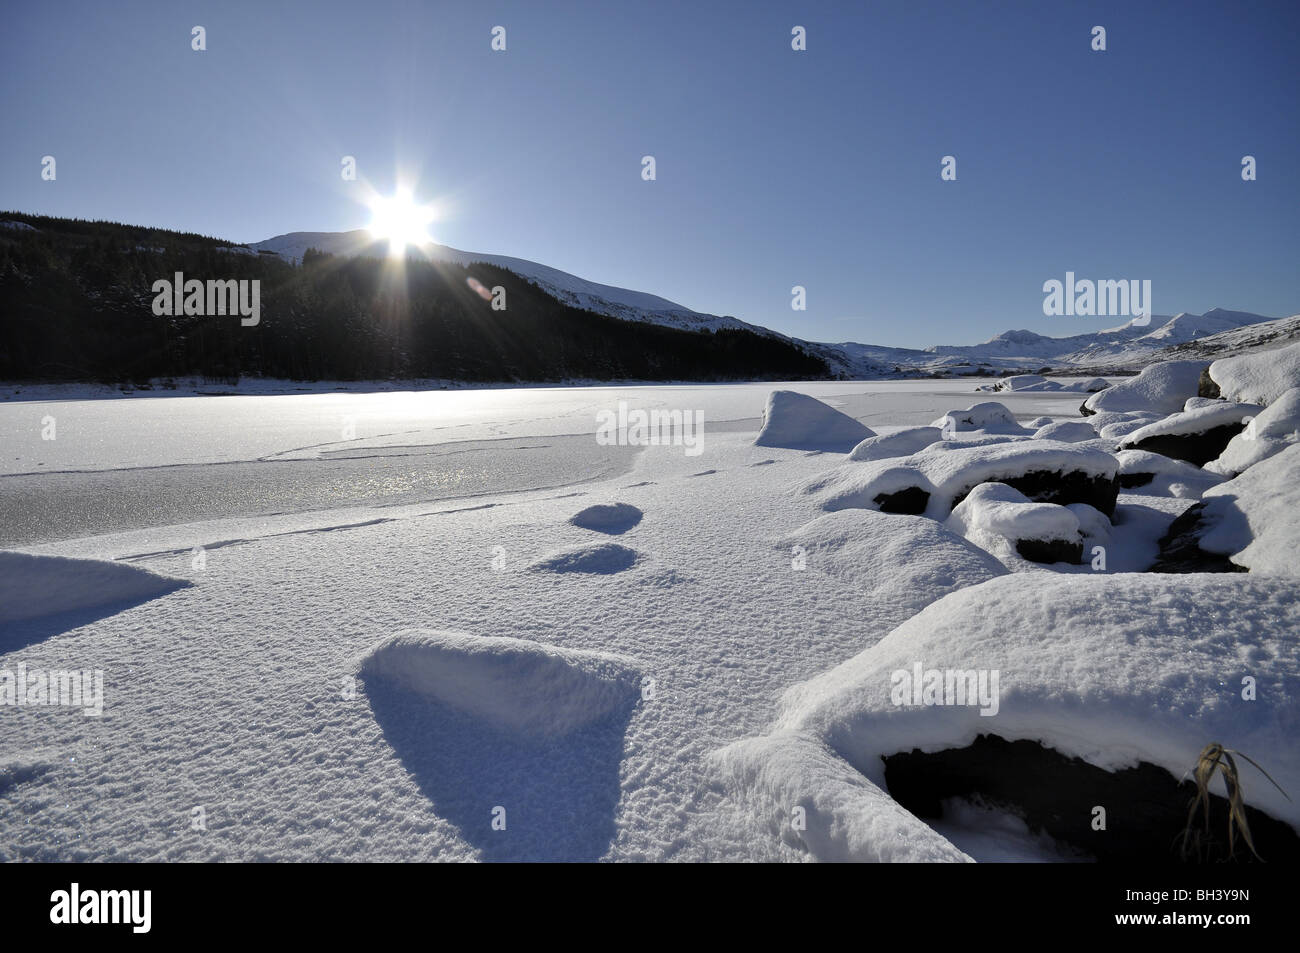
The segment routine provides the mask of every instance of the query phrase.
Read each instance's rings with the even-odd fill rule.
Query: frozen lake
[[[568,486],[626,472],[640,448],[599,445],[595,439],[597,414],[619,407],[703,412],[707,434],[758,430],[767,392],[783,386],[816,396],[873,427],[929,423],[946,412],[989,397],[975,392],[975,381],[925,381],[492,389],[407,392],[162,397],[149,395],[108,399],[10,400],[0,405],[0,546],[18,546],[223,517],[269,515],[357,505],[394,505]],[[1081,394],[998,394],[1021,417],[1077,414]]]

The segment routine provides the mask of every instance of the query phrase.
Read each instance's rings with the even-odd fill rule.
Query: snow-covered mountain
[[[1202,314],[1155,315],[1144,326],[1130,322],[1114,328],[1063,337],[1051,337],[1027,330],[1010,330],[975,345],[937,345],[923,349],[884,347],[851,342],[827,343],[805,341],[731,317],[700,313],[653,294],[597,283],[536,262],[513,257],[465,251],[430,242],[417,252],[430,260],[465,265],[486,262],[515,272],[566,304],[629,321],[639,321],[688,330],[744,329],[794,342],[827,361],[835,375],[846,378],[875,378],[916,373],[953,375],[1067,368],[1137,368],[1156,359],[1159,353],[1203,341],[1213,354],[1217,336],[1288,320],[1217,308]],[[309,248],[336,255],[384,257],[388,246],[363,229],[344,232],[293,232],[249,245],[251,251],[274,254],[298,263]],[[1232,347],[1232,339],[1223,339],[1223,347]]]
[[[726,328],[736,328],[771,334],[768,330],[733,318],[699,313],[656,295],[593,282],[545,265],[515,257],[465,251],[431,242],[407,253],[435,261],[463,265],[486,263],[507,269],[525,278],[565,304],[626,320],[640,321],[691,330]],[[388,253],[387,242],[375,239],[365,228],[346,232],[293,232],[247,246],[258,252],[273,252],[290,261],[299,262],[309,247],[333,255],[385,257]]]

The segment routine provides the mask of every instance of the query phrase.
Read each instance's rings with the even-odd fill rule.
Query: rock
[[[874,432],[853,418],[810,396],[792,391],[778,390],[770,393],[765,408],[763,426],[755,442],[755,446],[848,453],[864,439],[875,436]]]
[[[1206,552],[1199,547],[1199,540],[1205,529],[1203,521],[1205,504],[1201,502],[1195,504],[1174,520],[1166,534],[1159,542],[1159,556],[1147,571],[1162,573],[1201,573],[1246,572],[1247,568],[1234,564],[1227,555]]]
[[[1232,438],[1241,432],[1248,419],[1259,413],[1263,408],[1253,405],[1216,401],[1174,414],[1133,431],[1120,439],[1119,448],[1145,450],[1201,466],[1220,456]]]
[[[1087,399],[1081,409],[1084,414],[1106,411],[1149,411],[1164,414],[1175,413],[1183,409],[1186,399],[1197,394],[1200,375],[1206,365],[1204,361],[1166,361],[1149,365],[1135,377],[1127,379],[1093,395]]]
[[[1285,346],[1221,359],[1213,362],[1208,369],[1208,375],[1224,397],[1230,400],[1268,405],[1292,388],[1300,387],[1300,342]]]

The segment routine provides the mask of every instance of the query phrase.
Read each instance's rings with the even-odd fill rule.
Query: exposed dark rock
[[[1204,528],[1202,521],[1205,503],[1196,503],[1175,519],[1159,542],[1159,553],[1157,559],[1147,571],[1171,573],[1234,572],[1247,572],[1246,568],[1231,562],[1227,556],[1201,550],[1199,540]]]
[[[1120,484],[1121,488],[1126,489],[1144,486],[1150,484],[1154,479],[1155,473],[1129,473],[1119,475]]]
[[[1084,503],[1092,506],[1109,517],[1113,515],[1117,500],[1120,484],[1118,476],[1106,477],[1075,470],[1065,473],[1053,470],[1036,470],[1007,476],[995,476],[983,482],[999,482],[1015,488],[1032,501],[1059,504]],[[952,501],[955,508],[975,486],[971,485]]]
[[[1209,365],[1201,372],[1198,384],[1198,396],[1211,399],[1217,399],[1221,398],[1221,391],[1219,386],[1212,378],[1209,373]]]
[[[1082,416],[1090,416],[1095,414],[1096,412],[1087,407],[1086,401],[1080,405],[1080,412]]]
[[[968,747],[927,753],[916,750],[884,757],[886,784],[891,795],[904,807],[921,818],[941,818],[943,799],[975,796],[1021,815],[1031,829],[1087,852],[1103,862],[1177,862],[1182,860],[1182,837],[1196,789],[1192,781],[1180,782],[1164,769],[1143,761],[1133,768],[1110,772],[1028,740],[1009,741],[986,733]],[[1247,805],[1245,812],[1256,849],[1265,862],[1300,862],[1300,837],[1291,826]],[[1200,835],[1187,862],[1210,862],[1227,860],[1228,802],[1212,794],[1208,830],[1199,811],[1193,830]],[[1234,858],[1244,863],[1255,859],[1238,834]],[[1092,829],[1095,805],[1106,808],[1106,830]],[[1243,779],[1247,800],[1253,785],[1269,783],[1256,773]]]
[[[880,508],[880,512],[911,515],[919,515],[923,514],[928,504],[930,493],[918,487],[910,487],[890,494],[879,494],[873,500]]]
[[[1146,438],[1136,443],[1130,444],[1125,448],[1139,449],[1160,454],[1164,456],[1189,462],[1199,466],[1219,457],[1231,439],[1242,432],[1242,423],[1231,423],[1197,433],[1187,434],[1162,434]]]
[[[1064,539],[1043,540],[1031,539],[1020,539],[1015,542],[1016,551],[1025,559],[1034,562],[1048,564],[1063,562],[1077,564],[1082,561],[1083,545],[1081,541],[1072,542]]]

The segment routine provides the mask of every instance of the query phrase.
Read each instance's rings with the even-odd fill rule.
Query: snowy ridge
[[[805,341],[729,316],[701,313],[656,295],[591,281],[540,263],[516,257],[464,251],[432,242],[413,252],[432,261],[466,265],[483,262],[513,271],[566,305],[626,320],[688,330],[741,329],[791,342],[826,361],[833,376],[845,379],[868,379],[920,373],[960,375],[1074,367],[1137,367],[1159,359],[1168,349],[1196,348],[1196,354],[1224,355],[1255,341],[1256,347],[1280,334],[1300,338],[1300,315],[1282,319],[1217,308],[1201,314],[1154,315],[1146,326],[1129,322],[1115,328],[1063,337],[1051,337],[1027,330],[1009,330],[976,345],[937,345],[922,349],[878,346],[853,342],[826,343]],[[386,257],[389,249],[364,229],[342,232],[292,232],[245,246],[254,252],[272,253],[297,264],[309,248],[333,255]]]

